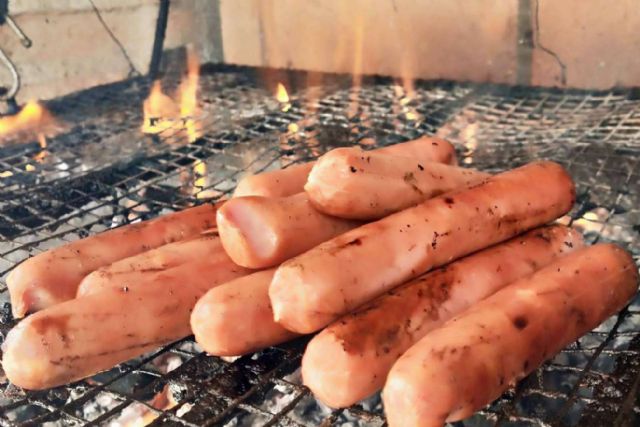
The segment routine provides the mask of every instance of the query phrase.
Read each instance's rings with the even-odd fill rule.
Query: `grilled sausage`
[[[284,169],[265,172],[258,174],[244,177],[238,184],[234,193],[234,197],[249,196],[280,197],[288,196],[302,192],[308,176],[315,163],[311,162],[306,164],[294,165]],[[435,137],[422,137],[415,140],[380,148],[374,151],[420,159],[420,161],[430,161],[455,165],[457,161],[454,148],[450,143]]]
[[[78,288],[77,296],[92,294],[107,289],[131,288],[153,282],[155,277],[161,277],[163,272],[184,264],[189,264],[195,269],[200,269],[212,285],[223,283],[236,277],[238,273],[248,274],[252,271],[239,266],[229,267],[229,258],[226,254],[217,235],[212,233],[193,239],[169,244],[130,258],[126,258],[108,266],[100,268],[84,278]]]
[[[423,201],[446,192],[476,184],[490,176],[486,173],[433,162],[425,162],[418,158],[399,156],[376,152],[366,152],[359,148],[340,148],[329,151],[316,162],[309,175],[305,189],[314,207],[324,213],[342,218],[365,220],[374,220],[415,205]]]
[[[209,291],[196,304],[191,317],[191,327],[197,341],[206,352],[218,356],[238,356],[258,350],[293,339],[298,335],[285,329],[274,321],[268,295],[268,289],[275,269],[268,269],[231,281]]]
[[[185,264],[161,273],[138,286],[114,288],[70,300],[38,312],[26,318],[10,331],[3,346],[3,367],[9,380],[18,386],[29,389],[42,389],[57,386],[87,377],[160,346],[191,334],[189,320],[192,309],[197,300],[214,285],[208,278],[208,272],[191,264]],[[235,278],[244,274],[240,268],[227,259],[227,268],[236,270]]]
[[[541,225],[567,212],[574,203],[575,189],[572,180],[561,166],[552,162],[537,162],[493,177],[473,188],[433,198],[421,204],[345,233],[281,265],[276,272],[269,291],[276,321],[294,332],[305,333],[316,331],[342,315],[394,287],[433,268],[475,251],[505,240],[526,230]]]
[[[563,348],[624,307],[637,290],[638,273],[631,256],[620,248],[609,244],[599,244],[570,254],[533,274],[506,287],[424,337],[398,360],[389,373],[383,392],[384,405],[390,426],[441,426],[447,421],[460,420],[499,397],[508,387],[531,372]]]
[[[250,196],[230,199],[218,212],[217,217],[218,229],[224,248],[234,262],[245,267],[256,268],[272,267],[321,243],[360,225],[360,222],[333,217],[319,212],[311,206],[306,193],[299,193],[292,196],[280,198],[269,198],[257,196]]]
[[[324,403],[333,407],[347,407],[367,397],[381,388],[392,365],[406,350],[430,331],[438,327],[444,322],[517,279],[530,274],[561,256],[583,246],[580,233],[559,225],[534,230],[524,235],[484,250],[430,272],[383,295],[333,323],[311,340],[306,349],[302,363],[302,374],[305,385]]]
[[[86,275],[99,268],[117,261],[172,242],[196,236],[202,232],[215,226],[215,214],[220,204],[204,204],[204,205],[188,209],[147,221],[114,229],[49,250],[25,261],[16,267],[8,276],[7,283],[10,292],[13,314],[18,319],[28,313],[52,306],[75,297],[80,282]]]

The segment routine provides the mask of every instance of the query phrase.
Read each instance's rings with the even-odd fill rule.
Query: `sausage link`
[[[306,349],[302,363],[302,374],[304,382],[320,400],[332,407],[347,407],[365,398],[382,388],[387,375],[393,364],[404,352],[430,331],[438,327],[449,319],[517,279],[530,274],[560,257],[583,246],[581,235],[577,232],[561,225],[537,229],[503,243],[473,254],[433,271],[390,291],[333,323],[311,340]]]
[[[168,244],[133,257],[123,259],[93,272],[84,278],[78,288],[77,296],[81,296],[100,292],[106,289],[112,289],[131,288],[152,283],[165,272],[182,265],[188,264],[195,269],[199,269],[211,285],[223,283],[236,277],[239,273],[248,274],[252,271],[238,265],[229,268],[229,258],[223,248],[219,237],[214,234],[210,234],[189,240]]]
[[[315,162],[305,163],[306,164],[295,165],[279,170],[270,171],[244,177],[238,184],[234,193],[234,197],[250,196],[281,197],[288,196],[302,192],[308,176]],[[417,139],[380,148],[373,151],[403,156],[441,163],[455,165],[457,161],[454,147],[448,142],[436,137],[422,137]]]
[[[191,327],[197,341],[207,353],[218,356],[239,356],[293,339],[298,335],[285,329],[274,321],[268,295],[268,289],[275,269],[265,270],[231,281],[209,291],[201,298],[195,306],[191,317]]]
[[[314,248],[307,252],[284,263],[277,270],[269,291],[276,321],[294,332],[309,333],[317,330],[369,300],[431,269],[475,251],[505,240],[527,230],[546,223],[569,211],[575,200],[575,187],[567,172],[556,162],[538,162],[497,175],[474,187],[434,198],[416,206],[347,232]]]
[[[14,268],[7,278],[7,285],[10,292],[13,315],[18,319],[28,313],[52,306],[75,297],[80,283],[84,277],[96,269],[122,259],[133,256],[168,243],[193,237],[215,226],[215,215],[220,204],[206,204],[150,220],[114,229],[52,249],[28,259]]]
[[[409,157],[376,152],[366,152],[358,148],[338,148],[328,152],[317,161],[309,175],[305,188],[310,200],[317,209],[327,214],[342,218],[362,220],[374,220],[410,207],[430,198],[444,193],[473,185],[489,177],[487,173],[434,162],[426,162],[418,157]]]
[[[566,346],[622,308],[638,290],[638,272],[631,256],[619,247],[609,244],[599,244],[569,254],[537,272],[506,287],[425,336],[398,360],[389,373],[383,392],[384,406],[390,426],[442,426],[445,422],[463,419],[500,396],[511,385],[531,372]]]
[[[292,196],[280,198],[269,198],[257,196],[250,196],[230,199],[217,213],[218,230],[225,249],[229,255],[237,264],[252,268],[265,268],[274,266],[315,246],[360,225],[360,222],[333,217],[319,212],[311,206],[306,193],[299,193]]]
[[[115,287],[67,301],[40,311],[23,320],[10,331],[2,347],[4,354],[2,363],[5,373],[12,383],[27,389],[42,389],[61,385],[87,377],[156,348],[191,334],[189,320],[194,305],[203,294],[217,284],[209,280],[209,271],[196,264],[188,263],[146,278],[144,282],[131,287]],[[226,268],[237,272],[230,277],[239,277],[246,273],[227,258]],[[217,264],[216,272],[225,266]]]

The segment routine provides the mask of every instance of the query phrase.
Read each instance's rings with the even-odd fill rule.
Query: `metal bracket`
[[[4,100],[8,103],[10,108],[16,105],[15,97],[20,88],[21,80],[17,69],[15,65],[7,55],[4,50],[0,47],[0,60],[9,71],[12,78],[12,84],[6,91],[0,94],[0,100]],[[21,29],[8,13],[8,0],[0,0],[0,25],[7,24],[17,36],[24,47],[29,49],[32,45],[32,42],[26,34]]]

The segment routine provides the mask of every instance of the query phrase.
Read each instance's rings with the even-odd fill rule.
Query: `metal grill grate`
[[[37,141],[0,147],[0,170],[13,173],[0,179],[0,272],[3,278],[16,263],[43,250],[108,228],[182,208],[203,199],[218,198],[229,192],[245,171],[256,172],[314,158],[333,146],[388,144],[433,133],[455,142],[463,163],[495,172],[541,158],[557,160],[567,166],[578,184],[578,204],[564,220],[584,232],[588,241],[613,241],[632,251],[637,261],[640,255],[640,103],[631,92],[594,93],[434,82],[417,84],[415,95],[409,101],[389,80],[371,80],[355,91],[337,81],[318,90],[300,91],[287,105],[278,103],[269,93],[255,84],[248,69],[212,70],[201,77],[202,138],[188,145],[177,131],[156,138],[140,134],[141,106],[150,86],[140,79],[96,88],[49,102],[48,107],[65,122],[65,131],[50,139],[43,161],[34,160],[42,149]],[[306,338],[230,362],[203,355],[191,339],[185,339],[79,383],[42,392],[25,392],[0,379],[0,424],[14,425],[96,425],[105,423],[132,425],[143,420],[154,425],[373,425],[385,424],[378,395],[344,411],[332,411],[318,403],[301,384],[299,362]],[[508,425],[639,425],[640,419],[640,301],[637,297],[628,309],[573,344],[491,406],[462,424],[471,426]],[[0,321],[2,338],[14,323],[5,302]],[[4,283],[0,284],[0,302],[9,300]]]

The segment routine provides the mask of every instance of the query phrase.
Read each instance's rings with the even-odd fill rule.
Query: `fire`
[[[581,218],[575,219],[571,225],[583,233],[592,232],[602,232],[605,225],[604,224],[608,215],[608,211],[603,208],[596,208],[595,210],[584,213]]]
[[[281,104],[281,110],[286,113],[291,107],[290,98],[286,89],[284,85],[279,82],[276,89],[276,97],[277,101]]]
[[[167,384],[163,389],[148,402],[148,406],[140,403],[136,403],[125,408],[117,419],[111,422],[110,425],[116,427],[143,427],[153,422],[160,414],[150,408],[153,408],[159,411],[167,411],[175,407],[178,403],[171,392]]]
[[[56,121],[49,111],[39,103],[34,101],[28,101],[17,114],[10,116],[0,117],[0,139],[9,138],[22,133],[30,133],[36,135],[39,141],[45,141],[45,147],[46,143],[44,134],[50,131],[53,127],[57,125]],[[42,146],[42,142],[39,144]]]
[[[187,52],[187,73],[186,77],[182,82],[180,86],[180,116],[183,121],[183,125],[187,133],[188,142],[193,142],[201,136],[200,130],[197,125],[196,118],[198,114],[197,95],[199,80],[199,62],[198,58],[191,48]]]
[[[40,163],[42,163],[48,154],[47,147],[47,142],[46,137],[42,134],[38,134],[38,142],[40,146],[41,150],[39,153],[34,156],[34,160],[35,160]]]
[[[36,102],[30,101],[15,115],[0,118],[0,135],[3,136],[9,135],[37,128],[45,121],[51,118],[46,109]]]
[[[408,121],[417,121],[422,119],[421,115],[415,109],[412,105],[413,98],[415,93],[413,87],[413,80],[405,80],[403,77],[403,85],[394,85],[394,89],[395,95],[398,100],[399,107],[402,113]],[[407,81],[411,82],[409,85]]]
[[[350,95],[350,101],[347,114],[351,117],[358,115],[359,105],[359,93],[362,83],[363,61],[364,24],[362,13],[358,13],[355,18],[354,29],[354,35],[352,79],[352,89]]]
[[[201,198],[201,194],[206,186],[207,182],[206,176],[207,170],[206,164],[202,160],[198,160],[193,167],[194,178],[195,176],[193,187],[193,192],[197,198]]]
[[[148,98],[144,101],[143,106],[144,119],[141,131],[148,134],[158,134],[172,128],[175,120],[179,116],[179,111],[178,107],[172,99],[167,95],[163,93],[161,82],[157,79],[153,84]]]
[[[176,133],[184,131],[188,142],[193,142],[201,136],[201,130],[197,118],[199,112],[197,100],[197,95],[199,80],[199,61],[195,53],[190,48],[187,52],[187,73],[181,82],[178,91],[178,102],[163,92],[161,82],[157,80],[153,84],[149,95],[143,104],[143,112],[144,116],[141,131],[147,134],[160,134],[172,129]]]
[[[288,103],[290,100],[288,93],[284,85],[283,84],[279,82],[277,85],[276,98],[280,103]]]

